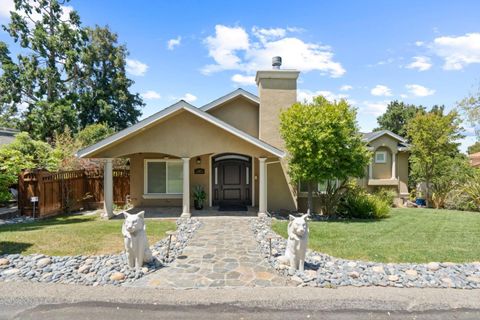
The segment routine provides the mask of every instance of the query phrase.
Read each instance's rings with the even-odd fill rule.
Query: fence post
[[[39,218],[44,214],[45,210],[45,196],[44,192],[45,188],[45,184],[43,180],[43,178],[45,175],[43,170],[34,171],[37,182],[36,185],[36,192],[35,192],[38,196],[39,200],[37,204],[38,206],[38,213],[37,217]]]

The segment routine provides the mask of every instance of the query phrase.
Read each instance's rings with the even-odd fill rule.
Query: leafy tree
[[[395,100],[388,104],[386,112],[382,115],[377,118],[378,125],[380,126],[373,131],[385,130],[389,130],[401,136],[405,137],[407,133],[406,128],[407,123],[419,112],[424,112],[425,108],[422,106],[418,106],[410,104],[406,104],[402,102]]]
[[[407,134],[410,140],[411,146],[411,155],[410,159],[411,163],[412,176],[418,181],[423,181],[426,185],[426,198],[427,206],[431,205],[431,195],[430,190],[432,183],[442,175],[443,162],[459,153],[457,140],[461,138],[460,129],[460,120],[457,112],[452,111],[446,115],[442,115],[436,112],[418,113],[407,125]]]
[[[53,139],[55,130],[67,126],[75,132],[89,124],[97,122],[106,122],[111,128],[122,129],[136,122],[141,113],[139,107],[144,105],[139,95],[130,92],[133,82],[125,76],[125,68],[127,51],[125,46],[117,44],[117,35],[106,28],[82,28],[78,14],[74,11],[66,10],[64,6],[69,0],[15,0],[15,11],[11,13],[11,22],[3,28],[22,49],[14,62],[5,43],[0,42],[0,123],[7,123],[13,119],[19,119],[18,127],[22,130],[30,133],[35,139]],[[24,111],[19,115],[19,105],[23,106]]]
[[[88,44],[81,56],[82,73],[83,75],[77,84],[79,97],[78,106],[80,125],[81,129],[89,124],[101,122],[118,131],[135,123],[141,114],[139,107],[144,105],[138,93],[132,94],[129,90],[134,82],[126,77],[125,70],[127,51],[125,45],[118,45],[118,36],[107,28],[97,27],[92,29],[87,27]]]
[[[459,104],[460,109],[463,111],[467,119],[470,123],[476,129],[477,139],[480,139],[480,86],[477,92],[472,94],[466,98],[462,100]]]
[[[6,89],[14,91],[20,90],[18,100],[13,102],[28,105],[25,115],[25,120],[21,123],[20,128],[31,133],[36,139],[52,138],[55,128],[63,128],[65,124],[76,129],[76,115],[72,106],[75,98],[70,90],[72,80],[78,76],[78,68],[79,54],[85,43],[85,35],[80,26],[80,19],[76,11],[70,11],[67,15],[62,6],[66,1],[50,0],[40,0],[36,1],[24,0],[15,0],[15,11],[11,11],[11,21],[4,29],[23,50],[18,56],[18,61],[13,68],[18,75],[18,79],[11,79],[11,74],[7,73],[3,79],[11,85]],[[12,89],[16,83],[19,89]],[[1,53],[4,61],[6,53]]]
[[[22,169],[33,169],[40,168],[50,170],[57,170],[57,160],[53,155],[53,150],[49,144],[41,141],[34,140],[25,132],[20,132],[11,143],[0,147],[0,193],[4,198],[8,191],[8,187],[11,185],[16,183],[18,175]]]
[[[459,154],[453,157],[441,157],[437,164],[437,170],[439,173],[432,178],[431,186],[432,192],[432,201],[435,208],[443,208],[448,195],[454,190],[460,189],[469,180],[473,170],[469,164],[468,160],[463,154]]]
[[[80,147],[86,147],[91,145],[113,134],[114,130],[103,123],[93,124],[87,126],[77,134],[77,137]]]
[[[480,152],[480,141],[477,141],[476,143],[468,147],[467,152],[469,154],[471,154],[475,153]]]
[[[75,154],[80,148],[80,144],[77,139],[73,136],[72,132],[67,125],[61,133],[55,132],[53,156],[57,161],[58,167],[62,170],[76,170],[81,168],[82,159],[77,158]]]
[[[281,121],[280,128],[289,156],[289,173],[292,181],[300,181],[308,183],[308,213],[312,211],[312,203],[313,185],[319,181],[327,182],[327,192],[322,203],[323,213],[328,215],[336,213],[341,194],[345,191],[348,178],[359,177],[365,175],[365,168],[370,159],[369,153],[360,135],[356,121],[356,111],[344,100],[332,102],[320,96],[313,99],[312,103],[297,103],[281,113]],[[334,183],[338,179],[340,184]]]

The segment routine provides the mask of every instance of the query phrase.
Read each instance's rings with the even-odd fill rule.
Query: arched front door
[[[245,205],[251,205],[252,184],[251,177],[251,158],[247,156],[232,154],[224,154],[216,156],[212,160],[212,175],[213,203],[214,206]]]

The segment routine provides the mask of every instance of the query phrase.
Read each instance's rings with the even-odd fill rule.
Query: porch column
[[[369,164],[369,168],[368,172],[369,180],[373,179],[373,159],[372,159]]]
[[[391,168],[392,175],[392,179],[396,179],[396,157],[397,153],[396,152],[392,152],[392,170]]]
[[[261,217],[265,217],[267,214],[267,199],[266,178],[266,158],[259,158],[259,205],[258,216]]]
[[[113,170],[112,159],[106,159],[104,167],[104,207],[103,218],[110,219],[113,215]]]
[[[190,158],[182,158],[183,162],[183,198],[182,196],[183,202],[183,207],[181,217],[186,218],[192,217],[191,216],[190,209],[190,186],[189,181],[190,171],[189,166],[190,162]]]

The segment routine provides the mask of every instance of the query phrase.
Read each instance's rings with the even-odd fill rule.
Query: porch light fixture
[[[198,157],[196,159],[196,164],[200,165],[201,163],[201,159],[202,158]]]

